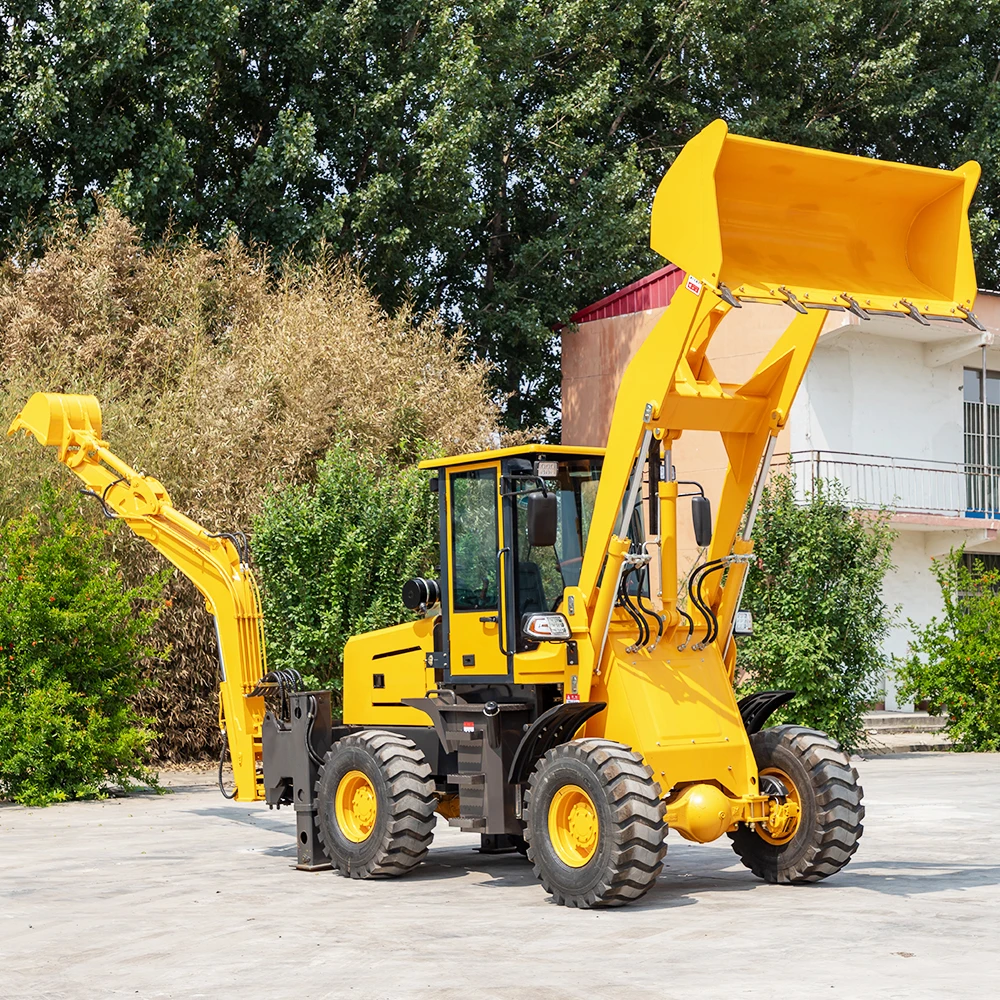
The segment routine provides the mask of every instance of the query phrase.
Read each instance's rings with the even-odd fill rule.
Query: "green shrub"
[[[437,497],[429,491],[427,476],[412,467],[399,470],[381,459],[368,463],[346,443],[337,444],[319,464],[316,483],[277,490],[267,500],[255,526],[254,553],[261,572],[269,668],[297,668],[311,684],[342,691],[342,652],[347,639],[354,634],[404,622],[412,617],[401,603],[401,585],[408,577],[428,573],[436,560]]]
[[[738,664],[744,672],[741,693],[785,688],[795,690],[798,695],[773,717],[773,722],[794,722],[826,731],[850,750],[862,745],[864,734],[862,714],[876,698],[888,664],[881,648],[893,614],[881,598],[882,581],[889,567],[893,535],[883,516],[849,510],[844,490],[837,484],[818,482],[813,492],[796,503],[794,478],[776,476],[765,489],[754,529],[756,564],[751,566],[743,606],[754,613],[754,635],[740,641]]]
[[[948,734],[960,750],[1000,751],[1000,571],[985,569],[982,562],[974,561],[971,570],[964,562],[962,549],[932,563],[932,568],[942,593],[945,613],[921,627],[910,621],[914,635],[907,658],[895,661],[900,698],[928,701],[933,711],[949,716]]]
[[[125,588],[116,563],[106,556],[106,531],[84,520],[53,486],[42,484],[38,514],[29,512],[0,526],[0,795],[30,805],[102,795],[109,784],[127,784],[130,778],[150,781],[145,765],[148,744],[155,735],[130,704],[140,687],[140,660],[155,653],[143,640],[157,619],[156,599],[162,590],[163,578],[153,577],[143,588]]]

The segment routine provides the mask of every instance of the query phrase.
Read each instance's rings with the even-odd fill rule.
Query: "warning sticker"
[[[467,733],[471,733],[475,731],[475,727],[474,722],[470,721],[464,721],[463,724],[463,731]]]
[[[685,287],[688,291],[696,295],[700,295],[703,286],[701,281],[689,274],[686,280]]]
[[[577,693],[570,693],[565,696],[564,700],[566,703],[573,702],[580,702],[580,695]]]

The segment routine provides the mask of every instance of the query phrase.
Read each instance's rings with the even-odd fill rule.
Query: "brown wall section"
[[[625,369],[641,343],[665,310],[660,308],[651,310],[582,323],[574,329],[564,331],[562,338],[562,440],[564,444],[601,447],[606,445],[617,389]]]

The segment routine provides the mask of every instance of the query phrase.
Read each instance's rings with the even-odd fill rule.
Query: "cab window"
[[[497,475],[495,469],[481,469],[451,474],[452,590],[452,606],[455,611],[497,610],[497,555],[499,546],[497,512]]]
[[[557,496],[558,523],[556,545],[546,547],[529,547],[527,537],[527,506],[529,493],[537,488],[533,481],[514,497],[515,556],[516,576],[514,581],[518,619],[525,613],[551,611],[559,607],[565,587],[578,585],[584,551],[600,477],[601,459],[588,457],[568,459],[558,462],[558,476],[546,480],[546,489]]]

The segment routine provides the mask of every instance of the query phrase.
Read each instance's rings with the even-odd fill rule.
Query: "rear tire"
[[[666,851],[664,818],[665,810],[658,785],[640,755],[613,741],[585,738],[555,747],[540,759],[530,779],[525,808],[527,856],[543,886],[557,904],[584,908],[620,906],[642,897],[659,877]]]
[[[848,863],[856,850],[863,831],[863,793],[857,773],[839,744],[825,733],[796,726],[777,726],[754,734],[750,738],[759,773],[769,772],[793,785],[788,791],[799,800],[800,810],[798,825],[790,839],[782,843],[769,843],[768,832],[742,825],[729,834],[734,850],[744,865],[760,878],[770,883],[803,884],[816,882],[835,874]]]
[[[366,878],[377,875],[398,876],[413,870],[425,857],[432,841],[437,801],[431,770],[422,752],[408,739],[386,731],[368,730],[348,735],[336,743],[327,754],[316,784],[319,837],[334,867],[347,877]]]

